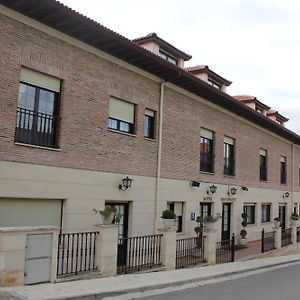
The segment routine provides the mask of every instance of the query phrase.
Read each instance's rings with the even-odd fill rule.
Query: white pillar
[[[292,244],[297,244],[297,225],[292,225],[291,228],[291,238]]]
[[[216,262],[216,244],[217,240],[216,239],[217,235],[217,231],[215,230],[211,230],[209,231],[205,231],[204,234],[204,257],[208,264],[215,264]]]
[[[174,270],[176,266],[176,231],[175,227],[170,229],[158,229],[158,230],[163,236],[162,235],[161,246],[161,256],[162,264],[166,269],[167,270]]]
[[[280,226],[279,228],[275,228],[275,249],[280,249],[281,247],[281,241],[282,229]]]
[[[97,268],[103,277],[115,276],[117,273],[118,237],[118,226],[113,224],[107,225],[98,224],[94,226],[99,233],[96,238],[96,255],[95,259]]]

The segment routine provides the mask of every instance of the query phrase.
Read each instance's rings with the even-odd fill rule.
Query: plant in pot
[[[248,246],[247,245],[247,232],[245,228],[247,225],[247,214],[243,212],[243,213],[241,214],[242,220],[241,224],[243,228],[240,232],[240,237],[241,235],[240,241],[240,245],[244,247]]]
[[[174,212],[171,210],[164,210],[161,217],[163,220],[164,228],[166,229],[170,229],[175,227],[175,220],[176,216]]]
[[[214,229],[214,226],[217,221],[221,218],[220,214],[215,215],[217,216],[210,215],[206,215],[204,218],[203,216],[199,216],[196,218],[196,222],[200,224],[199,229],[200,227],[200,232],[202,227],[205,230],[210,231]],[[197,232],[196,230],[197,226],[195,229],[196,233]]]
[[[278,217],[274,218],[273,222],[274,220],[274,226],[275,228],[279,228],[280,226],[280,219],[281,218]]]
[[[294,212],[293,214],[292,212],[291,219],[291,224],[294,226],[298,225],[299,221],[298,223],[299,217],[299,215],[298,214]]]
[[[93,211],[97,214],[101,215],[102,219],[102,223],[106,225],[111,224],[112,224],[113,221],[115,216],[116,210],[114,207],[111,206],[107,206],[103,209],[105,210],[99,210],[93,209]]]

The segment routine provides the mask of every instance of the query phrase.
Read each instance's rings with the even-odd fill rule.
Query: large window
[[[144,123],[144,136],[147,138],[154,139],[154,124],[155,112],[152,110],[147,109],[145,110]]]
[[[183,218],[182,220],[183,212],[183,202],[168,202],[167,205],[167,209],[172,210],[176,215],[176,231],[178,232],[182,232],[182,226]]]
[[[213,140],[213,132],[209,130],[201,128],[200,149],[200,171],[209,172],[214,172],[214,161]]]
[[[267,181],[267,151],[262,149],[260,149],[260,181]]]
[[[115,130],[128,133],[134,133],[134,112],[135,108],[134,104],[121,100],[114,98],[110,97],[109,114],[109,118],[108,127]]]
[[[271,204],[262,204],[261,209],[261,221],[262,223],[269,222],[270,222],[271,218]]]
[[[285,184],[287,183],[287,179],[286,164],[286,157],[281,156],[280,159],[280,182],[281,184]]]
[[[178,60],[169,54],[165,52],[160,50],[159,53],[160,57],[168,61],[173,64],[178,65]]]
[[[235,174],[235,170],[234,151],[234,139],[228,137],[224,137],[224,175],[234,176]]]
[[[34,145],[56,148],[57,144],[59,113],[59,106],[60,80],[51,76],[25,68],[21,68],[21,80],[19,88],[19,95],[18,99],[16,123],[15,141],[17,142]]]
[[[255,204],[245,204],[244,207],[243,211],[247,214],[247,224],[255,224]]]

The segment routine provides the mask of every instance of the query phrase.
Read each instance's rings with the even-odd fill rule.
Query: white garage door
[[[62,200],[34,199],[0,199],[0,227],[9,227],[32,226],[61,226],[61,218]]]

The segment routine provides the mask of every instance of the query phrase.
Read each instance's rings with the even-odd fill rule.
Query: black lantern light
[[[288,198],[290,194],[289,192],[285,192],[284,194],[284,198]]]
[[[207,191],[207,194],[212,194],[216,193],[217,189],[217,185],[216,187],[214,184],[210,186],[209,187]]]
[[[230,195],[235,195],[237,191],[237,188],[233,187],[228,191],[229,196]],[[230,192],[229,193],[229,191],[230,191]]]
[[[127,176],[126,177],[122,179],[122,184],[119,185],[119,189],[123,190],[121,191],[126,191],[129,187],[130,189],[133,180]]]

